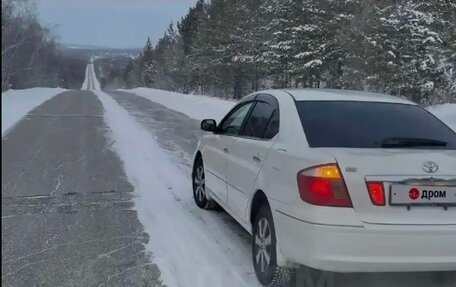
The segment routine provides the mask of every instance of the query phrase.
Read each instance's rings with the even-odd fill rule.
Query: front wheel
[[[205,181],[205,177],[203,161],[200,156],[196,161],[194,165],[192,177],[193,189],[193,194],[196,205],[201,208],[206,210],[213,209],[217,208],[217,203],[213,200],[208,199],[206,190]]]
[[[255,272],[258,279],[263,286],[274,287],[280,287],[289,286],[292,276],[293,270],[288,268],[279,267],[276,262],[276,239],[274,225],[271,212],[268,205],[264,204],[257,213],[253,230],[252,255],[253,263]]]

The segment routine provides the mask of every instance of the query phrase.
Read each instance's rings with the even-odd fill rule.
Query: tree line
[[[452,0],[348,0],[342,1],[322,0],[217,0],[207,1],[199,0],[176,25],[171,24],[154,47],[148,38],[143,52],[137,59],[129,63],[124,72],[124,79],[128,87],[145,86],[188,93],[193,92],[225,97],[239,98],[250,92],[266,88],[332,88],[376,91],[402,96],[423,104],[431,104],[456,100],[456,2]]]
[[[87,59],[75,58],[68,57],[60,51],[58,42],[49,28],[40,24],[36,12],[36,8],[33,2],[28,0],[2,0],[2,91],[12,88],[19,89],[41,86],[71,88],[80,88],[84,77],[85,67],[87,63]]]

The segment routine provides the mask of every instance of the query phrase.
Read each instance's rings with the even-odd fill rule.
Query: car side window
[[[279,129],[279,110],[277,109],[275,109],[273,113],[265,130],[265,132],[263,138],[267,139],[271,139],[272,138],[278,133]]]
[[[219,133],[229,135],[238,135],[244,121],[253,103],[249,102],[240,106],[235,110],[226,118],[225,118],[221,124],[219,131]]]
[[[265,133],[266,128],[274,112],[274,107],[269,103],[261,101],[258,101],[255,105],[246,122],[241,133],[240,134],[244,136],[256,138],[263,138]]]

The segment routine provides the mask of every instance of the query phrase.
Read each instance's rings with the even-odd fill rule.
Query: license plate
[[[443,206],[456,206],[456,186],[413,186],[401,184],[393,184],[390,188],[390,205],[427,205],[434,206],[432,205]]]

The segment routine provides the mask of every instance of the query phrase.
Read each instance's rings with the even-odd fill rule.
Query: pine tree
[[[156,73],[154,62],[154,50],[149,37],[147,41],[140,58],[140,65],[142,77],[143,81],[147,88],[148,87],[152,87]]]
[[[280,88],[289,87],[291,84],[291,76],[290,69],[294,59],[291,51],[295,48],[294,38],[290,36],[296,20],[293,16],[296,15],[296,9],[299,9],[298,1],[288,0],[268,0],[263,2],[261,9],[263,14],[268,22],[262,29],[262,35],[266,41],[264,43],[262,59],[267,67],[269,73],[273,80],[274,87]]]
[[[425,0],[346,0],[342,1],[326,0],[317,1],[307,0],[199,0],[175,27],[171,24],[154,50],[149,39],[135,69],[142,71],[140,79],[144,85],[187,92],[195,92],[223,97],[239,98],[253,91],[266,88],[305,87],[319,88],[324,87],[378,91],[400,95],[425,104],[447,101],[455,101],[456,87],[456,27],[456,3],[452,0],[429,1]]]

